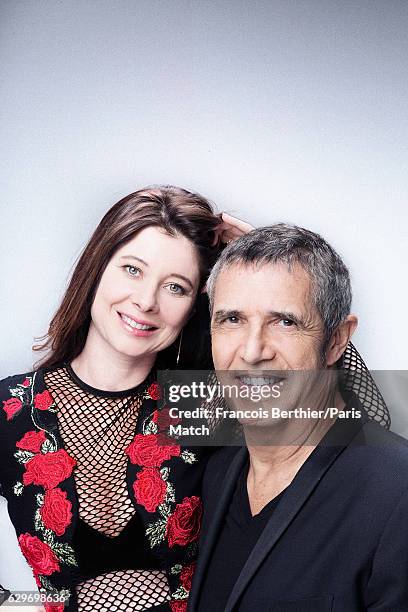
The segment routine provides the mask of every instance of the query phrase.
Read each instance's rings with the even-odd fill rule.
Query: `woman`
[[[31,566],[39,588],[58,604],[45,603],[46,610],[111,610],[115,604],[117,610],[185,610],[193,571],[201,517],[200,478],[206,461],[205,452],[189,451],[173,444],[157,444],[162,422],[156,404],[160,391],[155,383],[155,369],[164,367],[205,368],[210,365],[206,296],[200,292],[222,244],[251,228],[227,215],[219,219],[206,199],[179,188],[168,186],[143,189],[120,200],[105,215],[78,261],[62,303],[51,322],[46,340],[38,349],[49,349],[38,370],[6,379],[0,385],[0,443],[1,485],[22,551]],[[57,603],[69,596],[69,604]]]

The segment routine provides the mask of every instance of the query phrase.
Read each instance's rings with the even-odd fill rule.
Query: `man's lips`
[[[239,374],[235,376],[236,380],[242,385],[251,386],[272,386],[280,383],[284,381],[286,377],[276,374],[264,373],[254,374],[246,373],[244,374]]]

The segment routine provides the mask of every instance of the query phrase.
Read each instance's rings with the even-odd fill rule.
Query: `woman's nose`
[[[156,288],[145,285],[142,287],[138,287],[138,290],[131,294],[131,299],[132,303],[142,312],[157,312],[159,308],[158,306],[157,293]]]

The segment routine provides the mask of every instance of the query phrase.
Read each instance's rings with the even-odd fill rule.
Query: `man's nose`
[[[130,297],[132,302],[140,311],[145,312],[157,312],[159,308],[158,303],[157,294],[157,290],[155,286],[144,283],[143,286],[139,286],[132,294]]]
[[[276,352],[274,347],[264,330],[261,327],[253,329],[248,329],[247,333],[241,345],[240,356],[245,363],[249,365],[255,365],[260,362],[273,360]]]

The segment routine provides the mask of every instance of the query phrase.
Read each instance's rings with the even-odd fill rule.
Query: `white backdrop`
[[[408,248],[407,170],[408,4],[402,0],[317,1],[257,0],[130,0],[2,1],[0,7],[1,165],[1,207],[0,276],[2,285],[0,377],[32,368],[32,337],[42,335],[57,305],[76,256],[106,209],[124,195],[149,183],[174,183],[203,193],[223,209],[259,225],[280,221],[294,222],[322,233],[337,249],[351,269],[354,289],[354,310],[361,318],[355,341],[371,369],[408,369],[406,313],[408,298],[406,271]],[[11,557],[13,531],[6,523],[3,504],[0,520],[0,581],[19,588],[33,583],[21,560]],[[403,394],[387,383],[384,390],[392,404],[399,405]],[[402,432],[401,411],[395,420]]]

